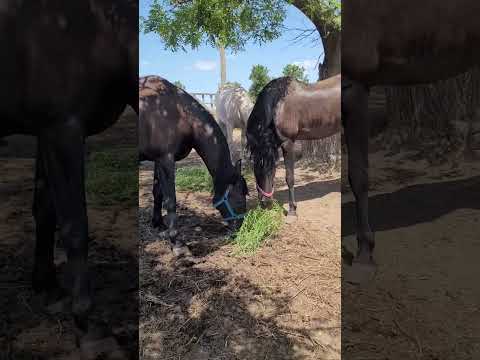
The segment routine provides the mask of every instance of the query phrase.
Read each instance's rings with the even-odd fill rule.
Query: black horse
[[[61,295],[57,281],[53,256],[54,246],[54,233],[58,227],[67,255],[67,266],[74,319],[79,331],[79,342],[81,346],[92,339],[88,325],[88,316],[93,304],[87,260],[88,246],[88,226],[84,185],[84,167],[85,137],[104,131],[115,122],[128,103],[138,111],[136,83],[138,79],[138,6],[136,1],[116,1],[92,0],[67,2],[49,1],[4,1],[0,6],[0,42],[4,50],[0,56],[0,137],[16,134],[35,135],[38,139],[33,213],[36,223],[36,242],[33,287],[36,291],[49,293],[51,299],[58,300]]]
[[[276,165],[279,155],[278,150],[281,146],[283,152],[286,171],[286,180],[289,190],[289,216],[296,217],[296,205],[294,191],[295,141],[321,139],[339,132],[341,125],[341,76],[337,75],[328,79],[307,85],[288,77],[284,77],[273,80],[263,88],[258,97],[247,124],[247,145],[253,161],[259,199],[263,206],[268,206],[273,195]]]
[[[184,243],[177,238],[176,217],[175,172],[175,162],[185,158],[194,148],[206,165],[213,179],[214,189],[213,206],[219,210],[224,220],[237,223],[241,220],[246,210],[246,197],[248,190],[245,180],[241,174],[241,161],[237,162],[236,166],[232,165],[228,144],[219,126],[210,113],[191,96],[181,89],[162,78],[157,76],[148,76],[139,79],[139,105],[140,109],[139,124],[139,138],[140,160],[150,160],[155,162],[153,196],[154,194],[154,210],[152,224],[166,233],[176,256],[189,255],[188,249]],[[162,214],[162,202],[165,207],[167,214],[164,221]]]

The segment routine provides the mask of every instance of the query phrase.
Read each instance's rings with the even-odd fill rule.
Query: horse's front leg
[[[297,205],[295,200],[294,185],[294,175],[295,153],[295,149],[294,142],[288,140],[282,144],[282,148],[286,173],[286,180],[289,190],[289,208],[288,215],[289,221],[296,219],[297,215],[296,211]]]
[[[67,254],[67,267],[70,283],[72,299],[72,310],[77,327],[86,333],[88,322],[88,316],[92,306],[90,283],[87,261],[88,249],[88,228],[85,196],[84,175],[84,130],[82,122],[74,117],[67,121],[56,125],[44,130],[39,137],[39,154],[48,185],[49,192],[55,206],[55,214],[59,226],[60,236]],[[42,219],[40,208],[37,207],[37,222],[42,228],[39,235],[49,237],[40,240],[45,243],[53,241],[51,235],[53,223],[50,212],[48,221]],[[44,207],[51,211],[51,203],[42,200]],[[40,204],[37,197],[37,206]]]
[[[167,235],[173,252],[177,257],[191,255],[186,245],[178,236],[177,223],[176,204],[175,181],[175,163],[173,159],[167,156],[166,156],[156,161],[156,168],[158,168],[159,184],[162,192],[164,205],[166,212],[166,216],[164,217],[166,228],[165,234]]]
[[[348,154],[348,174],[349,180],[356,202],[357,239],[358,245],[357,256],[354,260],[354,262],[365,264],[373,264],[372,255],[375,243],[373,234],[369,225],[368,208],[368,121],[367,113],[368,97],[368,89],[358,83],[354,83],[350,87],[342,91],[342,117]]]
[[[158,230],[163,231],[167,228],[164,223],[162,213],[163,195],[161,187],[160,178],[160,173],[161,169],[157,162],[155,162],[154,171],[153,195],[154,203],[152,222],[152,227],[160,229]]]

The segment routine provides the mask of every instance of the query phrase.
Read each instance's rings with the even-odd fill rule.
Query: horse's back
[[[138,59],[136,34],[138,21],[134,13],[136,5],[125,0],[119,2],[112,19],[105,19],[106,14],[110,11],[102,1],[70,2],[66,5],[60,5],[55,2],[23,2],[0,9],[0,39],[7,50],[0,55],[0,74],[2,81],[0,88],[0,118],[1,116],[0,134],[16,133],[37,134],[39,130],[47,126],[52,122],[72,116],[90,120],[86,122],[88,133],[94,133],[102,130],[118,117],[127,103],[135,106],[136,102],[132,100],[136,95],[135,87]],[[122,31],[117,30],[122,25]]]
[[[217,105],[217,117],[219,122],[231,125],[234,128],[242,128],[246,127],[248,116],[253,106],[247,92],[241,87],[235,87],[229,86],[221,88],[217,94],[216,107]]]
[[[477,23],[480,12],[480,2],[473,0],[446,1],[428,0],[423,1],[407,0],[377,1],[373,0],[350,0],[342,2],[342,72],[351,78],[361,81],[370,85],[409,84],[426,83],[448,78],[464,71],[471,67],[480,63],[480,28]]]

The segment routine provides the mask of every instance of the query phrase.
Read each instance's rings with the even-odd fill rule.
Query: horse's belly
[[[328,137],[338,133],[340,129],[339,124],[336,123],[328,124],[324,126],[316,128],[312,128],[304,127],[299,130],[297,137],[298,140],[316,140]]]

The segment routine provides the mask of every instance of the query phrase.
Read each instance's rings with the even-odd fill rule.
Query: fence
[[[209,110],[215,112],[215,99],[216,93],[189,93],[193,96],[204,106]]]

